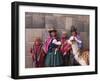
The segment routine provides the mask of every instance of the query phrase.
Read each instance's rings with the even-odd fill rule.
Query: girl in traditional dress
[[[72,36],[70,37],[68,41],[69,41],[70,45],[72,42],[72,41],[76,41],[77,42],[79,51],[81,51],[82,47],[82,41],[79,34],[78,35],[77,30],[74,25],[73,27],[72,25],[71,30]],[[72,50],[71,58],[70,58],[72,66],[73,65],[79,65],[79,64],[75,59],[74,57],[76,56],[72,53],[74,53]]]
[[[45,66],[50,67],[61,66],[63,64],[62,55],[59,49],[59,48],[61,44],[61,42],[57,40],[57,31],[54,29],[50,29],[49,31],[50,37],[46,40],[45,45],[46,53],[47,51],[45,62]]]
[[[60,49],[63,55],[63,59],[65,67],[67,64],[67,66],[70,65],[70,55],[71,45],[68,43],[67,32],[65,31],[62,32],[61,43],[61,48]]]
[[[36,38],[34,42],[34,44],[30,51],[32,55],[33,62],[35,63],[35,67],[43,67],[44,65],[45,53],[42,47],[42,43],[40,38]]]
[[[82,41],[79,34],[78,35],[77,30],[74,25],[73,27],[72,25],[71,30],[72,35],[69,39],[69,42],[73,40],[77,41],[78,45],[78,48],[81,49],[82,49]]]

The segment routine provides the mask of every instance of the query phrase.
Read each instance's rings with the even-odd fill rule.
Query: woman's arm
[[[82,42],[79,38],[75,37],[75,39],[78,43],[82,43]]]
[[[61,45],[61,41],[58,41],[55,39],[51,42],[57,45]]]

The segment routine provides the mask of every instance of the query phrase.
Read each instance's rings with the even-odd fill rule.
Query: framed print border
[[[51,77],[66,76],[81,75],[97,74],[98,72],[98,64],[97,59],[98,61],[97,56],[98,58],[97,53],[98,50],[97,45],[98,45],[97,42],[98,44],[97,37],[97,26],[98,22],[97,20],[98,16],[97,12],[98,14],[98,8],[95,6],[87,6],[75,5],[71,5],[57,4],[41,3],[21,2],[12,2],[11,7],[11,17],[12,15],[11,20],[11,26],[12,24],[11,31],[11,48],[12,46],[11,51],[11,77],[15,79],[19,79],[32,78],[38,78],[47,77]],[[19,73],[19,39],[20,41],[19,36],[19,28],[20,30],[19,25],[19,7],[21,6],[34,6],[45,7],[60,8],[67,8],[71,9],[69,8],[76,9],[81,9],[94,10],[95,12],[95,71],[83,72],[66,73],[62,73],[56,74],[57,73],[53,74],[49,74],[35,75],[26,75],[22,76],[24,75],[20,76]]]

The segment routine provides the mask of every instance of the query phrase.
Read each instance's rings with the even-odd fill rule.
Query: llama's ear
[[[71,40],[68,40],[68,43],[72,45],[72,44]]]
[[[73,40],[71,40],[71,42],[73,45],[75,41]]]
[[[74,43],[74,41],[70,41],[72,42],[73,45]]]

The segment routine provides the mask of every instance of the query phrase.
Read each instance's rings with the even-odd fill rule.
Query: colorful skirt
[[[58,51],[57,50],[56,54],[55,54],[54,50],[53,52],[48,52],[46,56],[45,63],[46,68],[47,67],[51,67],[62,66],[63,64],[62,54]]]

